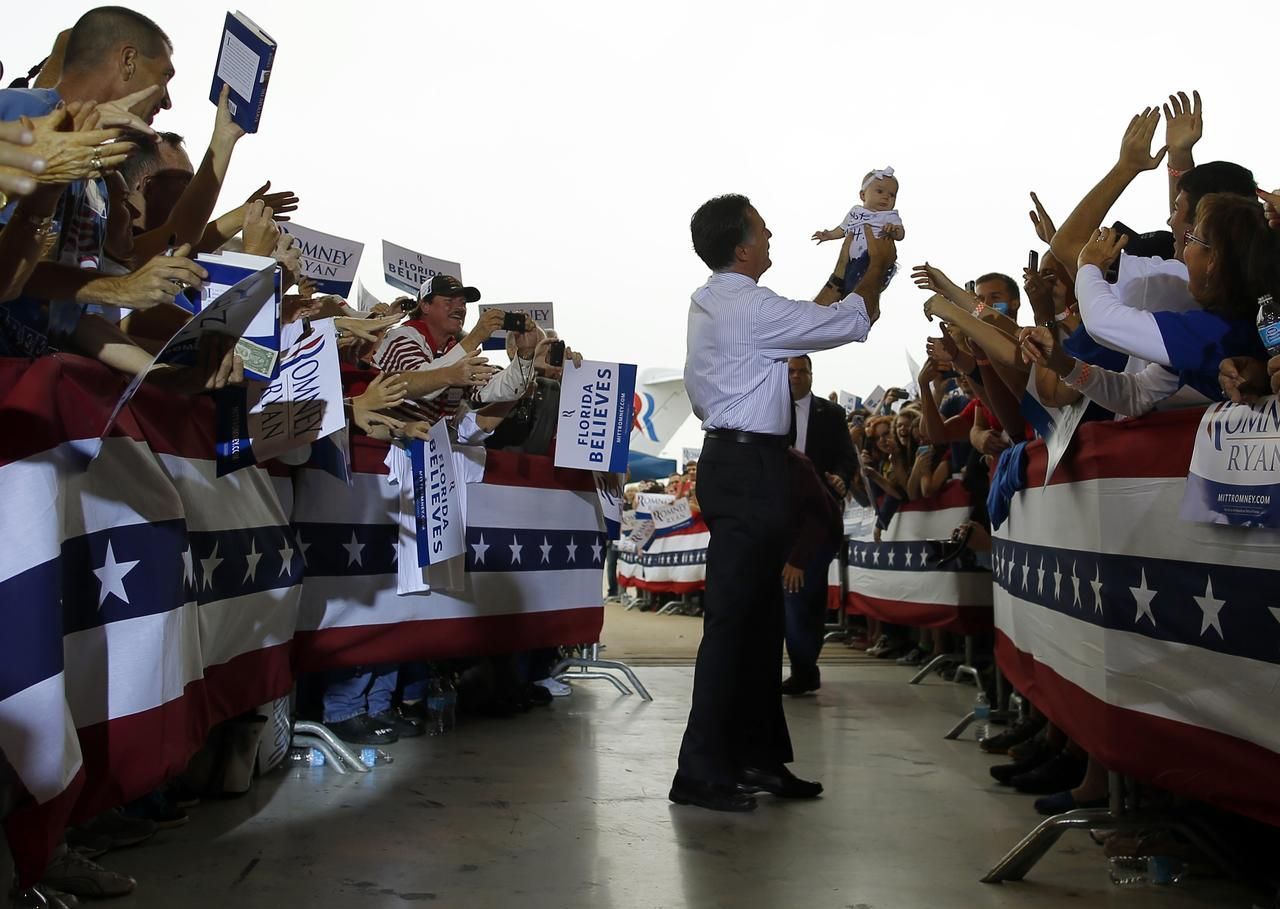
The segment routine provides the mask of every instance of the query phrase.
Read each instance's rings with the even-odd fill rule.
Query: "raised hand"
[[[244,129],[234,121],[230,108],[229,96],[230,92],[229,85],[224,84],[218,100],[213,135],[213,141],[222,143],[226,145],[233,145],[246,135]]]
[[[463,359],[449,367],[445,367],[450,385],[464,387],[481,386],[486,385],[499,370],[489,364],[484,356],[473,355]]]
[[[1077,264],[1078,268],[1082,268],[1088,265],[1094,265],[1105,272],[1108,267],[1117,257],[1128,241],[1128,237],[1109,228],[1104,227],[1098,229],[1080,251]]]
[[[291,191],[270,192],[271,182],[267,181],[246,200],[246,205],[250,205],[255,202],[261,202],[272,210],[274,221],[290,221],[288,214],[297,210],[299,202],[299,197]]]
[[[199,264],[188,258],[192,248],[187,244],[176,249],[172,256],[162,255],[154,257],[133,273],[118,278],[100,279],[108,288],[101,302],[137,310],[143,310],[173,302],[176,295],[185,289],[201,287],[208,274]]]
[[[243,247],[246,254],[264,256],[271,256],[275,248],[281,232],[274,222],[272,209],[259,200],[248,205],[245,211],[243,227]]]
[[[338,330],[370,343],[376,343],[380,341],[385,333],[400,322],[401,317],[398,313],[386,317],[365,319],[340,317],[335,319],[335,326]]]
[[[1201,110],[1201,101],[1198,91],[1193,91],[1191,99],[1183,91],[1169,97],[1169,102],[1163,106],[1166,121],[1165,144],[1170,153],[1190,153],[1203,134],[1203,124]]]
[[[97,118],[97,125],[102,128],[118,127],[155,138],[156,134],[149,124],[149,119],[158,108],[158,103],[165,93],[164,86],[154,85],[114,101],[98,103],[94,112]]]
[[[1266,215],[1269,227],[1273,230],[1280,230],[1280,189],[1268,192],[1258,189],[1257,194],[1264,204],[1264,211]]]
[[[1222,360],[1220,364],[1219,380],[1220,386],[1225,396],[1234,403],[1252,404],[1268,392],[1268,365],[1256,358],[1244,356],[1238,356]],[[1272,374],[1273,381],[1276,374]]]
[[[120,129],[97,129],[78,131],[72,129],[73,123],[69,113],[64,108],[38,118],[21,118],[22,126],[35,137],[32,149],[46,164],[36,180],[43,185],[65,184],[78,180],[99,178],[118,167],[137,149],[135,144],[125,141],[117,141],[122,134]]]
[[[504,315],[503,311],[498,309],[490,309],[481,314],[476,324],[466,336],[463,343],[470,349],[476,349],[502,327]]]
[[[365,411],[381,411],[396,407],[404,400],[409,384],[398,374],[381,373],[372,380],[361,395],[352,399],[353,408]]]
[[[46,163],[34,147],[35,139],[34,132],[23,123],[16,121],[0,122],[0,197],[30,195],[36,188],[36,177],[46,169]]]
[[[1160,108],[1145,108],[1143,113],[1134,116],[1123,134],[1118,164],[1123,168],[1135,174],[1154,169],[1160,164],[1168,150],[1167,146],[1162,146],[1153,156],[1150,151],[1153,138],[1160,119]]]
[[[896,262],[897,254],[895,241],[892,236],[886,236],[876,237],[873,230],[867,230],[865,226],[863,232],[866,240],[871,266],[886,270]]]
[[[1066,375],[1074,368],[1075,362],[1060,346],[1051,330],[1043,326],[1036,326],[1022,329],[1018,335],[1019,348],[1024,359],[1060,375]]]
[[[1054,309],[1053,288],[1056,278],[1053,272],[1047,269],[1042,272],[1024,268],[1024,282],[1023,286],[1037,322],[1042,323],[1052,320],[1055,315]]]
[[[1035,208],[1029,214],[1038,238],[1044,243],[1050,244],[1056,232],[1056,228],[1034,191],[1029,194]]]

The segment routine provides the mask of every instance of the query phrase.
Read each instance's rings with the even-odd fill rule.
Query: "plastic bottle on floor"
[[[981,742],[990,736],[990,725],[991,707],[985,691],[979,686],[973,707],[974,723],[977,741]]]
[[[309,766],[314,767],[323,766],[326,762],[324,753],[313,747],[290,747],[288,754],[288,760],[290,764],[301,766]]]
[[[361,747],[360,755],[360,759],[362,763],[371,768],[378,765],[393,763],[393,758],[385,752],[380,749],[369,746]]]
[[[435,676],[430,680],[426,699],[428,716],[427,717],[427,733],[433,736],[442,735],[449,731],[445,724],[446,716],[447,700],[440,676]]]
[[[1185,878],[1185,866],[1181,860],[1173,856],[1156,855],[1147,857],[1116,856],[1109,860],[1109,873],[1113,884],[1124,887],[1140,887],[1148,885],[1165,886],[1176,885]]]

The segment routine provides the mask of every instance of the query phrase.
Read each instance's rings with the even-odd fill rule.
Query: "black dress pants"
[[[794,759],[781,700],[781,651],[785,632],[781,574],[786,554],[788,479],[785,448],[707,438],[699,462],[697,498],[710,532],[704,605],[704,627],[695,670],[692,706],[679,756],[680,776],[709,783],[734,783],[743,766],[775,768]]]

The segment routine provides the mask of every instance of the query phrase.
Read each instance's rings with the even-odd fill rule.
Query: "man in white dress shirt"
[[[840,300],[847,250],[842,248],[833,274],[813,302],[783,298],[756,283],[769,267],[769,229],[746,197],[730,194],[707,201],[691,218],[693,248],[714,274],[691,296],[684,386],[707,435],[699,462],[697,496],[710,532],[703,637],[697,661],[691,710],[670,795],[672,802],[728,811],[747,811],[757,807],[753,792],[766,791],[781,797],[812,798],[822,793],[821,784],[798,779],[784,766],[794,759],[781,702],[780,657],[784,623],[781,577],[786,553],[787,501],[786,451],[792,414],[787,358],[863,340],[879,314],[879,295],[896,255],[892,239],[869,237],[871,264],[854,292]]]

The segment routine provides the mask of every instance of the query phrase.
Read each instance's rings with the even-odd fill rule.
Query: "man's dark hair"
[[[801,359],[805,361],[807,366],[812,370],[812,361],[810,355],[806,354],[799,354],[791,358],[794,359]]]
[[[694,250],[701,260],[714,271],[725,269],[734,263],[736,247],[749,240],[749,224],[747,213],[751,206],[750,199],[735,193],[716,197],[706,202],[694,213],[690,225]]]
[[[153,175],[161,169],[161,160],[160,147],[163,143],[180,149],[184,143],[184,137],[174,132],[159,132],[155,140],[137,140],[137,151],[128,158],[118,169],[130,189],[139,188],[143,180]]]
[[[1005,284],[1011,298],[1016,301],[1020,301],[1020,292],[1018,284],[1009,276],[1002,273],[988,273],[978,277],[974,285],[992,281],[1000,281]]]
[[[1234,163],[1222,161],[1215,161],[1195,166],[1180,177],[1177,186],[1178,190],[1187,196],[1189,217],[1193,224],[1197,215],[1199,203],[1204,196],[1213,193],[1228,193],[1256,200],[1257,185],[1254,176],[1250,170]]]
[[[1265,294],[1280,296],[1280,245],[1275,232],[1269,228],[1263,207],[1256,198],[1248,199],[1234,193],[1212,193],[1202,197],[1199,219],[1204,235],[1201,239],[1208,243],[1217,263],[1212,280],[1212,299],[1205,302],[1204,308],[1230,319],[1254,321],[1257,316],[1259,297]]]
[[[84,14],[73,27],[67,41],[63,70],[91,69],[104,61],[105,56],[122,43],[131,44],[147,57],[156,57],[165,51],[172,52],[172,41],[156,23],[145,15],[123,7],[107,6],[95,8]]]

